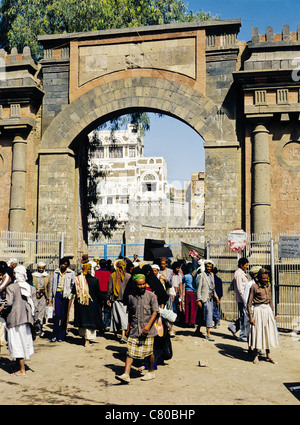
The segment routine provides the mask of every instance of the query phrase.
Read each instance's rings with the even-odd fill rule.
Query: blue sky
[[[197,133],[186,125],[175,119],[167,117],[158,118],[151,114],[151,129],[146,135],[144,139],[145,151],[145,155],[150,156],[163,156],[167,162],[168,170],[168,178],[169,182],[176,182],[177,187],[184,187],[184,181],[190,180],[191,172],[200,171],[204,171],[205,166],[203,141]],[[232,19],[241,18],[242,27],[237,39],[247,41],[251,40],[251,29],[254,25],[259,28],[259,33],[264,34],[268,25],[273,26],[274,33],[281,32],[284,24],[290,25],[290,32],[296,32],[298,24],[300,24],[300,0],[191,0],[187,2],[190,10],[195,12],[201,9],[206,12],[210,11],[213,16],[218,15],[220,19]]]

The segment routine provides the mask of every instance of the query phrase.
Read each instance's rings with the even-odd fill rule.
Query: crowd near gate
[[[220,239],[208,242],[205,247],[206,257],[213,261],[218,270],[218,276],[223,280],[223,296],[221,304],[221,310],[222,318],[229,321],[237,318],[238,314],[232,282],[234,273],[237,268],[238,260],[242,255],[249,259],[249,271],[252,266],[262,266],[270,271],[270,282],[272,286],[272,294],[278,328],[290,330],[298,330],[300,326],[300,234],[252,234],[247,237],[246,245],[243,251],[238,253],[231,251],[227,238]],[[89,257],[109,258],[113,261],[120,256],[125,256],[132,259],[133,254],[138,254],[139,258],[143,259],[144,244],[130,244],[113,243],[109,244],[89,244]],[[170,259],[174,261],[180,253],[181,244],[170,244],[174,257]]]
[[[221,239],[208,242],[205,247],[206,257],[212,259],[218,271],[218,276],[223,280],[223,296],[221,304],[221,310],[222,318],[229,321],[237,318],[237,306],[233,286],[233,275],[237,267],[238,259],[242,256],[249,259],[249,271],[252,266],[261,266],[270,270],[270,283],[272,287],[272,294],[278,328],[299,332],[300,324],[300,234],[252,234],[247,237],[245,249],[239,253],[231,251],[227,239]],[[31,270],[35,270],[38,262],[42,261],[46,263],[47,271],[52,275],[53,271],[58,267],[60,258],[64,256],[64,234],[34,234],[0,231],[0,260],[8,262],[12,258],[16,258],[19,264],[23,264]],[[136,254],[143,259],[144,244],[96,244],[89,246],[89,256],[94,257],[115,259],[120,255],[130,257]],[[173,253],[175,252],[173,260],[180,254],[180,244],[169,245]]]

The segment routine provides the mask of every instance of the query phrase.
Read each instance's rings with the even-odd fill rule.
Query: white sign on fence
[[[279,239],[279,257],[284,258],[300,258],[300,237],[298,236],[280,236]]]

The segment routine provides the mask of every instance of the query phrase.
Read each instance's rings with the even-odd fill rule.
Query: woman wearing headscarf
[[[126,272],[126,263],[123,259],[118,259],[114,265],[115,271],[111,274],[110,279],[108,284],[107,299],[107,303],[110,307],[112,305],[111,317],[110,330],[116,334],[120,329],[122,334],[120,342],[125,343],[127,342],[125,334],[128,324],[128,319],[127,308],[123,301],[124,292],[127,284],[131,276],[130,274]]]
[[[155,370],[157,367],[157,365],[163,365],[164,361],[170,359],[172,356],[172,349],[170,340],[169,327],[171,328],[172,325],[159,316],[154,324],[157,328],[158,334],[154,338],[154,343],[153,347],[155,359],[154,368]],[[148,288],[146,288],[155,294],[160,308],[164,308],[169,300],[169,296],[166,291],[163,285],[159,279],[155,274],[151,265],[145,264],[141,270],[143,275],[145,275],[146,281]],[[147,369],[150,365],[145,362],[145,366]]]
[[[157,297],[158,303],[161,308],[163,308],[166,304],[169,298],[161,282],[156,276],[151,266],[152,265],[146,264],[142,266],[141,271],[143,275],[145,275],[146,279],[146,283],[152,292],[154,292]]]
[[[74,286],[72,291],[75,295],[74,302],[74,326],[79,328],[79,334],[84,340],[84,347],[90,346],[90,342],[96,338],[96,332],[102,328],[101,309],[101,293],[98,278],[91,275],[92,270],[92,266],[89,262],[82,264],[82,271],[80,275],[76,277]]]
[[[14,272],[15,278],[14,282],[7,286],[5,302],[3,308],[7,314],[6,321],[7,331],[8,347],[11,358],[16,360],[16,367],[13,375],[18,376],[26,376],[25,367],[25,359],[29,359],[34,352],[32,333],[32,328],[34,324],[34,314],[36,301],[35,294],[35,289],[27,283],[27,273],[25,267],[21,265],[14,268]]]

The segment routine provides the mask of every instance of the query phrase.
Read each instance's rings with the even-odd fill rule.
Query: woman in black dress
[[[102,329],[101,308],[101,293],[98,278],[91,276],[91,263],[86,263],[82,265],[82,273],[76,277],[76,281],[72,291],[75,295],[74,304],[74,326],[79,328],[79,334],[84,340],[84,346],[86,347],[90,345],[90,341],[95,340],[97,330]]]

